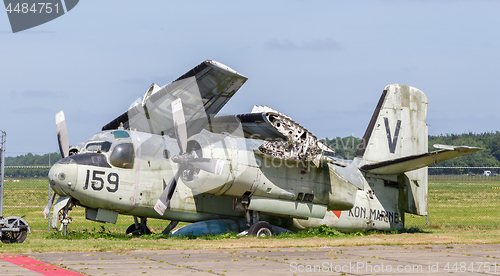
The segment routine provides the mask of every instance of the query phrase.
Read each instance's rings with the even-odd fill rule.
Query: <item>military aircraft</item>
[[[141,100],[137,101],[125,112],[107,124],[82,146],[69,148],[64,113],[56,114],[58,137],[62,159],[52,166],[48,175],[51,187],[55,192],[43,213],[48,214],[56,195],[60,196],[54,207],[53,225],[57,226],[57,218],[65,228],[70,221],[68,214],[73,206],[85,207],[86,218],[93,221],[115,223],[119,214],[133,216],[134,222],[125,232],[129,234],[148,234],[147,217],[171,221],[164,232],[168,234],[180,221],[192,223],[170,234],[186,235],[215,234],[232,231],[261,236],[283,231],[292,231],[317,227],[323,224],[342,231],[403,229],[405,214],[427,215],[427,166],[452,158],[481,150],[473,147],[436,145],[437,150],[428,153],[428,135],[426,117],[428,103],[425,94],[417,88],[396,84],[385,87],[367,128],[354,160],[342,160],[331,156],[335,151],[289,117],[266,106],[255,106],[250,113],[234,115],[218,115],[219,111],[247,80],[245,76],[216,61],[206,60],[173,82],[163,87],[152,84]]]

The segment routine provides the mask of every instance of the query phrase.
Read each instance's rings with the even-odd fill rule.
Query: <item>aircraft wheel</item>
[[[248,233],[250,235],[261,237],[271,236],[275,234],[275,231],[272,225],[265,221],[260,221],[256,223],[255,223],[249,228]]]
[[[21,229],[17,232],[11,231],[3,231],[2,234],[1,240],[2,242],[7,244],[14,243],[20,243],[24,242],[27,236],[27,225],[26,225],[21,221],[19,221]],[[13,218],[8,220],[8,223],[11,224],[17,219]]]
[[[135,236],[144,235],[144,234],[148,235],[152,233],[148,227],[144,227],[146,228],[144,229],[141,227],[140,227],[137,229],[135,224],[132,224],[127,228],[126,233],[127,235],[131,235]]]

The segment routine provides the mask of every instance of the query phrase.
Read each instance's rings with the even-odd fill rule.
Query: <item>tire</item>
[[[134,223],[127,228],[126,233],[127,235],[131,235],[135,236],[144,235],[144,234],[148,235],[152,233],[148,227],[147,226],[145,231],[143,231],[140,226],[139,229],[136,229],[136,227]]]
[[[20,243],[24,242],[27,236],[27,225],[25,225],[23,221],[19,220],[20,225],[20,229],[21,228],[19,232],[9,231],[3,231],[2,234],[1,241],[6,244],[15,243]],[[15,218],[12,218],[8,219],[8,224],[12,224],[17,219]]]
[[[260,221],[256,223],[255,223],[249,228],[248,233],[250,235],[260,237],[264,237],[271,236],[275,234],[275,231],[271,224],[265,221]]]

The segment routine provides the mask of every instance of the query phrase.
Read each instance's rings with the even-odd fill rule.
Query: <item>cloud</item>
[[[341,45],[333,38],[328,38],[323,40],[314,40],[303,42],[299,44],[287,39],[283,40],[274,39],[269,41],[265,43],[265,48],[273,50],[288,51],[292,50],[317,52],[322,51],[337,51],[342,49]]]

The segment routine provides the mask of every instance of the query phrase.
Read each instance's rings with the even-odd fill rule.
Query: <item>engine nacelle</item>
[[[214,194],[222,188],[226,184],[234,181],[235,177],[234,170],[237,166],[238,147],[234,137],[228,135],[207,133],[208,134],[197,134],[189,138],[187,146],[187,152],[193,152],[194,158],[207,158],[219,161],[216,169],[216,173],[207,172],[191,164],[186,165],[182,165],[180,178],[185,185],[196,192]]]

